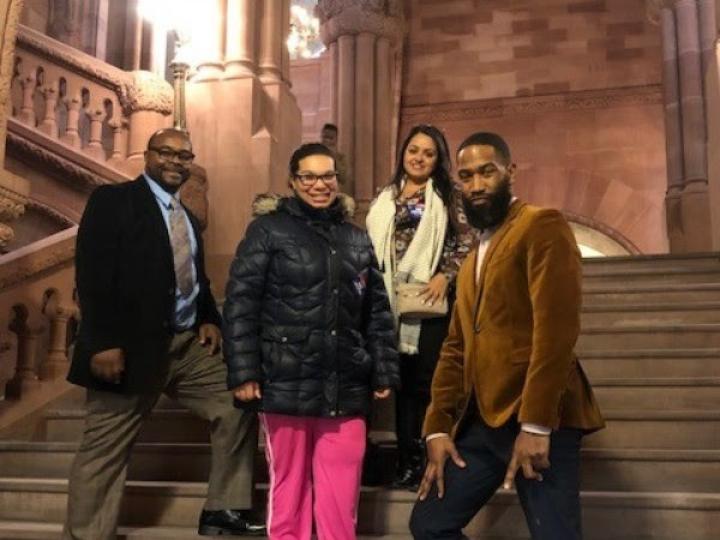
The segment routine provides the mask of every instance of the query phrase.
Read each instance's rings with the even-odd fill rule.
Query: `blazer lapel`
[[[476,287],[475,306],[473,313],[473,319],[475,326],[475,332],[479,331],[478,322],[479,310],[481,303],[484,286],[485,276],[488,265],[494,254],[498,246],[511,228],[514,221],[525,204],[517,200],[512,203],[506,219],[497,231],[493,235],[484,257]],[[477,275],[477,253],[474,268],[475,272],[473,276]]]
[[[169,268],[172,273],[174,280],[174,267],[172,249],[169,234],[167,228],[157,201],[149,186],[142,175],[136,179],[136,194],[135,199],[139,209],[137,215],[138,219],[146,220],[147,225],[146,228],[148,234],[157,245],[163,259],[163,263]]]

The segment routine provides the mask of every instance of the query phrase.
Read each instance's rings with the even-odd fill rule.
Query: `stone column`
[[[668,234],[671,252],[683,251],[684,241],[682,224],[681,201],[684,174],[683,157],[682,122],[680,103],[679,72],[675,17],[672,7],[662,8],[660,21],[662,30],[663,48],[663,78],[666,142],[667,177],[666,212],[668,228]]]
[[[66,375],[69,365],[67,351],[67,347],[68,327],[70,319],[77,316],[78,311],[76,307],[72,307],[56,305],[45,314],[49,319],[49,337],[48,352],[47,356],[40,366],[39,371],[39,378],[42,380],[52,380],[62,376]]]
[[[685,244],[684,252],[705,251],[711,249],[710,216],[708,185],[707,136],[706,125],[698,8],[697,0],[677,0],[675,4],[681,101],[684,159],[684,172],[682,200],[681,204]]]
[[[283,48],[288,35],[283,25],[285,18],[282,8],[288,4],[283,0],[267,0],[262,3],[263,8],[262,17],[259,58],[259,70],[260,78],[263,83],[277,83],[283,81]]]
[[[354,194],[360,204],[360,220],[377,187],[387,183],[392,165],[391,155],[393,116],[393,80],[391,72],[402,43],[404,21],[401,2],[397,0],[319,0],[318,7],[321,23],[321,36],[337,64],[336,96],[337,104],[333,111],[339,130],[339,151],[346,155],[354,182]]]
[[[196,67],[197,71],[196,80],[212,80],[220,78],[223,73],[224,52],[223,47],[225,33],[224,0],[205,0],[202,8],[198,10],[198,30],[193,32],[193,41],[192,46],[198,53]]]
[[[17,349],[16,368],[14,376],[6,385],[6,397],[13,399],[19,399],[28,391],[36,389],[39,385],[37,358],[37,348],[38,338],[45,328],[38,324],[31,324],[28,320],[28,316],[23,307],[15,307],[16,315],[9,327],[10,331],[17,335]]]
[[[225,58],[225,78],[254,76],[256,70],[255,24],[256,18],[256,2],[252,0],[228,0],[227,13],[226,45]]]
[[[211,79],[192,72],[187,85],[187,122],[198,164],[206,170],[207,180],[206,186],[209,209],[205,239],[207,269],[217,298],[222,298],[229,265],[247,224],[252,219],[252,201],[258,193],[287,190],[287,165],[290,153],[300,142],[301,114],[288,83],[283,79],[284,67],[283,60],[288,32],[289,4],[286,0],[226,0],[227,9],[219,35],[225,37],[224,72],[220,78]],[[202,65],[204,52],[192,40],[188,46],[191,57]]]

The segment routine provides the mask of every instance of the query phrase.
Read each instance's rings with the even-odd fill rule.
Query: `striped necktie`
[[[188,296],[192,291],[194,287],[192,272],[192,260],[191,245],[188,227],[183,208],[180,203],[173,198],[170,204],[171,208],[169,221],[170,225],[170,237],[174,260],[174,266],[177,286],[183,296]]]

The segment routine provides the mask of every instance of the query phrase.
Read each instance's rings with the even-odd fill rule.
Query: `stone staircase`
[[[582,363],[593,383],[608,424],[607,429],[586,438],[583,450],[582,478],[585,537],[591,540],[711,540],[720,536],[720,308],[720,255],[698,255],[681,257],[656,256],[585,261],[583,332],[577,347]],[[209,459],[206,426],[169,401],[163,401],[142,431],[130,468],[120,537],[131,539],[192,538],[204,496]],[[0,539],[58,539],[65,509],[68,470],[82,427],[82,393],[74,389],[43,410],[35,419],[0,435]],[[388,538],[408,538],[407,521],[415,497],[412,493],[365,486],[361,495],[360,533]],[[515,493],[501,492],[465,531],[470,537],[499,540],[521,540],[529,537]],[[381,448],[372,466],[384,471],[392,470],[393,444],[387,432],[374,432]],[[258,453],[258,498],[265,497],[265,471]]]

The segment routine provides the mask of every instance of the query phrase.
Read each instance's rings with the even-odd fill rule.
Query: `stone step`
[[[0,540],[61,540],[63,524],[59,523],[45,523],[14,521],[0,521]],[[118,529],[117,540],[198,540],[198,536],[196,527],[122,527]],[[411,540],[411,535],[394,534],[388,535],[358,536],[358,540]],[[525,540],[530,538],[526,537],[511,538],[507,537],[501,540]]]
[[[677,377],[720,377],[720,349],[709,348],[707,349],[675,349],[605,350],[585,351],[580,354],[580,362],[591,381],[597,378],[617,377],[628,378],[636,377],[643,378],[650,374],[658,378]]]
[[[706,450],[599,448],[588,447],[582,450],[582,484],[587,490],[632,491],[661,491],[669,485],[679,491],[714,492],[717,488],[717,480],[720,476],[720,450]],[[203,482],[209,477],[210,445],[167,445],[139,444],[134,451],[128,476],[130,480],[165,482]],[[22,443],[2,442],[0,446],[0,476],[8,478],[66,478],[77,445],[65,443]],[[385,447],[376,453],[371,467],[385,471],[385,481],[391,478],[396,451],[391,447]],[[257,480],[267,481],[266,465],[259,452],[257,463]],[[657,470],[663,470],[663,475],[657,475]]]
[[[185,409],[174,408],[176,409],[158,409],[154,410],[141,429],[138,439],[139,442],[162,442],[183,443],[204,442],[209,440],[209,423],[193,415]],[[39,430],[41,439],[51,441],[80,441],[84,427],[85,411],[80,407],[67,409],[54,409],[46,412],[44,429]]]
[[[647,493],[643,492],[598,492],[586,491],[582,493],[585,536],[588,540],[626,540],[643,536],[657,540],[715,540],[720,526],[720,495],[676,492]],[[207,488],[203,483],[128,482],[120,524],[148,527],[195,527]],[[64,519],[67,485],[66,481],[41,479],[32,480],[0,478],[0,520],[11,522],[59,523]],[[406,534],[409,515],[416,498],[414,493],[365,487],[361,494],[358,519],[359,531],[363,534]],[[527,527],[514,492],[499,492],[467,527],[466,534],[506,540],[528,538]]]
[[[712,268],[720,265],[720,253],[714,252],[686,255],[669,254],[659,255],[641,255],[587,258],[583,259],[583,272],[622,271],[648,270],[660,272],[678,269],[701,268]]]
[[[631,304],[593,304],[583,307],[581,314],[582,326],[608,326],[623,325],[631,323],[648,325],[657,324],[720,323],[720,302],[685,302],[683,303],[665,303],[651,304],[647,303]]]
[[[645,284],[677,284],[700,283],[720,283],[720,263],[716,263],[711,266],[703,268],[654,268],[650,267],[635,269],[583,269],[583,285],[622,284],[629,285],[640,283]]]
[[[625,284],[584,284],[583,289],[583,305],[606,304],[669,303],[678,303],[702,301],[720,301],[720,284],[716,283],[664,284],[645,284],[641,282],[629,285]]]
[[[696,378],[632,378],[628,379],[612,378],[607,379],[597,378],[593,380],[592,385],[601,409],[676,410],[720,410],[720,379],[712,377]]]
[[[655,324],[651,325],[626,323],[620,326],[585,326],[582,330],[577,345],[577,350],[583,353],[587,351],[608,349],[610,345],[614,349],[636,350],[641,349],[661,349],[720,348],[720,324],[715,323],[697,324]]]
[[[655,410],[621,409],[604,408],[602,412],[606,422],[606,428],[585,437],[583,444],[587,447],[609,449],[630,449],[649,448],[669,450],[703,450],[720,448],[720,410],[675,410],[659,408]]]

